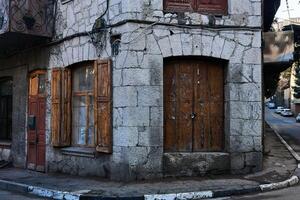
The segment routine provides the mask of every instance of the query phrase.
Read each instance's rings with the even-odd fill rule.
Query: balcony
[[[54,24],[54,16],[55,0],[0,0],[0,54],[1,56],[20,50],[32,47],[43,43],[51,38],[53,34]]]

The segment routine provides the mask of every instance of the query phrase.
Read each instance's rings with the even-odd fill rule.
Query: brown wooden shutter
[[[195,4],[194,5],[195,0],[164,0],[164,10],[170,11],[171,12],[176,11],[180,12],[181,11],[193,11]]]
[[[61,122],[61,117],[62,119],[61,112],[61,106],[62,86],[62,70],[60,69],[53,69],[52,72],[51,91],[51,96],[52,100],[51,102],[52,106],[51,117],[51,121],[52,141],[52,145],[55,147],[59,147],[60,145]]]
[[[195,0],[196,11],[203,12],[201,13],[216,14],[227,14],[228,0]]]
[[[51,92],[52,102],[51,122],[52,138],[52,145],[55,147],[63,147],[71,145],[71,71],[68,69],[60,69],[56,68],[58,69],[53,69],[52,74]]]
[[[61,136],[61,145],[64,146],[70,146],[71,144],[72,121],[72,109],[71,100],[72,96],[71,75],[71,70],[67,68],[65,68],[63,74],[63,94],[62,98],[63,102],[63,106],[62,111],[63,109],[63,116],[62,114],[63,120],[63,128]]]
[[[99,60],[95,62],[95,98],[96,102],[95,103],[95,133],[97,138],[97,142],[96,151],[104,153],[111,153],[112,151],[112,111],[112,91],[111,87],[112,83],[111,64],[110,60]]]

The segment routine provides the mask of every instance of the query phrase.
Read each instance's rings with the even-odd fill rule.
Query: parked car
[[[292,109],[283,109],[281,113],[280,114],[285,117],[289,117],[294,115],[293,114],[291,110]]]
[[[271,102],[268,103],[268,108],[273,109],[275,109],[276,108],[275,103]]]
[[[285,107],[280,106],[279,105],[275,111],[275,113],[280,114],[284,108]]]
[[[296,118],[296,122],[300,123],[300,112]]]

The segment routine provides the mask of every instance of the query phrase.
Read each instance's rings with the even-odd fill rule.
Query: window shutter
[[[196,10],[197,11],[205,13],[214,14],[226,14],[227,12],[227,8],[228,0],[195,0]]]
[[[52,140],[52,144],[55,148],[60,146],[60,142],[61,122],[61,102],[62,86],[61,88],[62,82],[62,70],[60,69],[53,69],[52,72],[51,91],[51,99],[52,97],[51,103],[52,107],[51,116],[51,122]]]
[[[112,116],[111,118],[112,110],[111,112],[112,106],[112,96],[111,87],[112,83],[111,64],[110,60],[99,60],[95,62],[95,98],[96,102],[95,103],[95,133],[97,138],[97,142],[96,151],[104,153],[111,153],[112,151]]]
[[[68,69],[53,69],[52,74],[51,92],[52,100],[51,126],[52,132],[52,145],[55,147],[61,147],[70,146],[71,142],[71,84],[71,71]]]
[[[178,12],[185,11],[192,11],[194,7],[194,4],[195,0],[164,0],[164,10],[166,10],[171,12],[178,11]]]
[[[63,128],[61,136],[61,142],[62,146],[70,146],[71,144],[72,120],[72,113],[71,101],[72,95],[71,70],[67,68],[65,68],[63,74],[63,106],[62,110],[64,111],[63,115]]]

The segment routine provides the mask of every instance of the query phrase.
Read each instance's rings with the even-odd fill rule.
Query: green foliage
[[[295,86],[293,87],[294,91],[294,94],[293,94],[295,98],[300,98],[300,65],[299,65],[300,63],[298,62],[296,62],[295,65],[296,65],[295,70]]]

